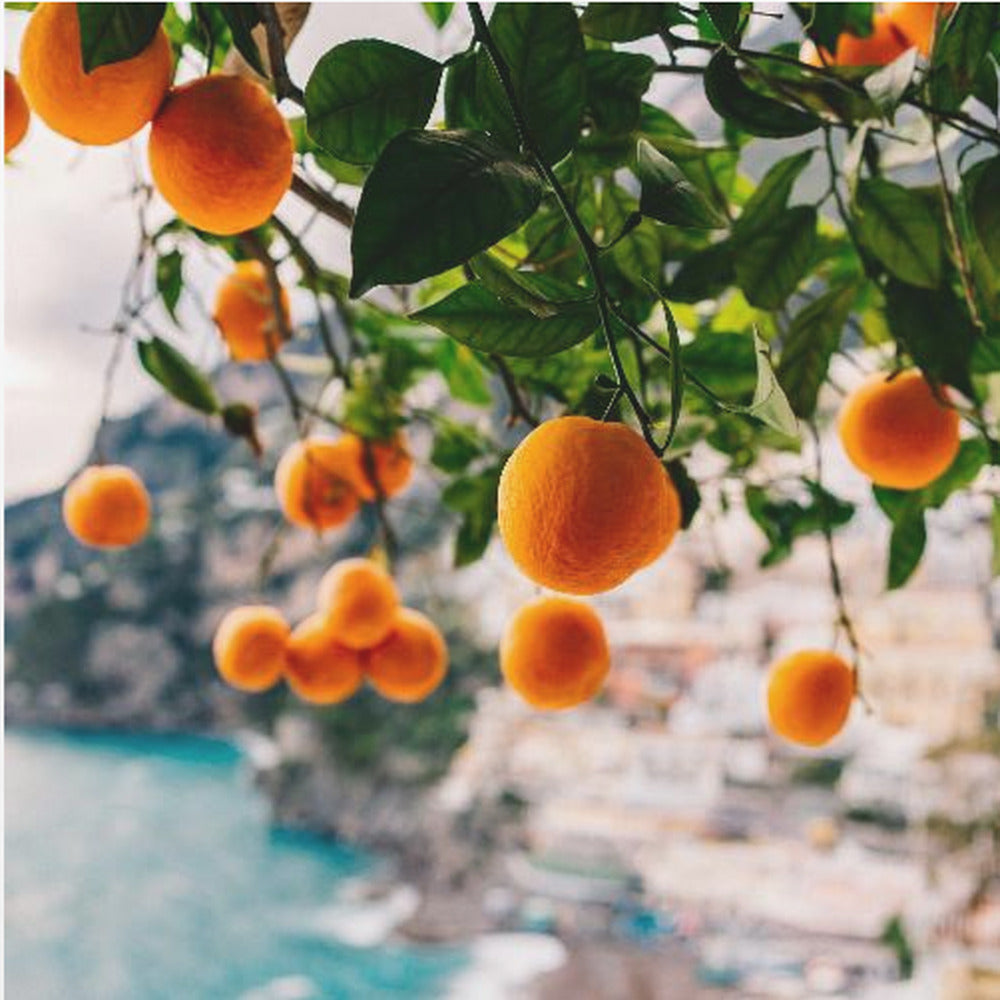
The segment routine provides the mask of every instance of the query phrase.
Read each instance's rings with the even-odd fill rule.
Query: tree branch
[[[288,98],[305,109],[305,96],[303,91],[292,81],[288,72],[285,54],[285,35],[274,3],[257,3],[256,7],[261,16],[265,28],[269,68],[278,101]]]
[[[350,206],[315,188],[299,174],[293,174],[290,190],[318,211],[337,222],[350,229],[354,225],[355,212]]]

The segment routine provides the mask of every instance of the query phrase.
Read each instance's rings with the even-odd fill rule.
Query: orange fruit
[[[196,228],[218,235],[229,235],[254,228],[267,220],[291,184],[293,164],[293,144],[290,129],[266,89],[256,82],[237,76],[212,74],[171,90],[154,120],[149,143],[149,160],[156,187],[182,220]]]
[[[959,451],[959,417],[956,411],[940,403],[928,382],[919,371],[909,370],[889,379],[883,372],[871,376],[845,400],[840,413],[838,425],[840,440],[852,464],[877,485],[905,490],[922,488],[932,482],[948,469]]]
[[[498,489],[498,522],[501,536],[513,560],[528,577],[540,585],[571,594],[595,594],[621,584],[636,571],[652,562],[665,550],[678,530],[681,515],[679,498],[667,472],[640,435],[622,423],[602,423],[586,417],[572,416],[549,420],[531,432],[514,451],[503,469]]]
[[[366,677],[378,693],[391,701],[410,703],[422,701],[438,687],[446,675],[448,662],[447,646],[439,630],[427,617],[414,610],[402,608],[397,611],[389,636],[367,654]]]
[[[404,435],[400,432],[388,440],[370,442],[371,459],[365,455],[365,441],[354,434],[345,435],[356,450],[359,469],[358,482],[358,492],[364,500],[372,501],[377,498],[380,488],[383,498],[390,498],[403,491],[409,484],[412,477],[414,464]],[[369,468],[369,462],[373,463],[374,469]]]
[[[13,74],[5,69],[4,74],[4,96],[3,100],[4,114],[4,155],[7,156],[23,139],[28,129],[30,117],[30,110],[18,80]]]
[[[68,529],[77,540],[89,546],[103,548],[121,548],[133,545],[145,536],[151,520],[151,499],[141,478],[129,467],[118,465],[99,465],[87,467],[70,482],[64,491],[62,503],[63,518]]]
[[[581,602],[561,597],[543,597],[522,607],[507,626],[500,645],[501,670],[508,684],[532,707],[544,710],[568,709],[588,701],[600,691],[610,669],[610,654],[602,622],[595,611]]]
[[[22,37],[19,79],[31,108],[55,131],[77,142],[88,145],[109,145],[128,138],[153,119],[168,90],[173,72],[171,48],[165,32],[161,26],[146,49],[133,58],[101,66],[86,74],[83,68],[80,31],[76,3],[42,3],[33,12]]]
[[[955,5],[947,3],[901,2],[887,4],[884,10],[894,26],[906,39],[909,44],[916,47],[925,58],[930,56],[937,25]]]
[[[888,15],[883,13],[875,13],[873,17],[873,29],[871,35],[864,38],[845,32],[838,37],[834,62],[840,66],[883,66],[893,61],[910,47],[909,41],[895,25]]]
[[[281,325],[275,311],[272,292],[265,267],[259,260],[245,260],[237,263],[234,270],[221,283],[216,296],[213,318],[234,360],[246,362],[265,361],[277,351],[281,344]],[[283,287],[280,294],[283,318],[286,326],[289,322],[289,296]]]
[[[275,488],[281,507],[287,519],[294,524],[320,531],[341,526],[355,514],[358,508],[356,455],[350,443],[341,438],[337,440],[315,437],[293,443],[285,452],[276,469]]]
[[[318,591],[318,607],[329,626],[343,645],[355,650],[369,649],[385,639],[392,627],[399,604],[399,596],[391,575],[370,559],[354,558],[339,561],[323,576]]]
[[[260,692],[272,687],[285,672],[290,629],[283,616],[275,609],[268,606],[257,605],[240,607],[228,612],[221,621],[214,636],[212,650],[218,672],[228,684],[243,691]]]
[[[292,632],[287,645],[287,661],[285,667],[285,677],[292,690],[303,700],[316,704],[326,705],[339,703],[351,697],[361,685],[363,680],[362,664],[358,652],[341,644],[323,616],[315,613],[298,625]]]
[[[840,656],[825,650],[805,650],[794,653],[775,663],[770,669],[767,681],[767,707],[770,724],[774,731],[791,742],[815,747],[825,744],[840,732],[848,717],[855,692],[855,682],[853,670]]]

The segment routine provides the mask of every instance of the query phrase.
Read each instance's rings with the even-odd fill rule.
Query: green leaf
[[[771,366],[769,348],[755,329],[753,337],[757,364],[757,383],[751,405],[744,411],[788,437],[798,437],[799,432],[797,421],[786,396]]]
[[[470,51],[459,55],[448,65],[445,75],[444,96],[445,122],[448,129],[471,128],[480,128],[481,124],[476,96],[478,58],[474,52]]]
[[[696,481],[690,476],[684,463],[677,458],[666,463],[666,468],[668,473],[681,501],[681,529],[687,529],[693,521],[694,517],[701,505],[701,494]]]
[[[444,377],[451,396],[456,400],[476,406],[490,406],[493,402],[493,398],[482,363],[477,355],[465,345],[448,338],[440,338],[435,353],[436,364]]]
[[[855,205],[857,236],[863,247],[871,253],[896,277],[910,284],[926,288],[937,288],[941,284],[944,256],[944,248],[942,227],[924,199],[917,192],[882,178],[869,178],[858,183]]]
[[[905,52],[890,63],[865,78],[864,85],[866,91],[883,114],[889,121],[893,120],[895,111],[913,78],[918,52],[915,47],[909,47]]]
[[[714,110],[729,122],[752,135],[769,138],[784,138],[802,135],[815,130],[822,122],[815,116],[792,107],[749,88],[738,73],[734,56],[720,48],[713,56],[704,75],[705,94]]]
[[[556,315],[542,320],[528,310],[503,300],[477,281],[463,286],[432,305],[410,315],[412,319],[434,326],[460,342],[479,351],[519,357],[539,357],[560,352],[586,339],[596,328],[599,322],[595,304],[591,301],[571,303],[561,307]]]
[[[570,3],[497,3],[489,23],[494,42],[510,71],[515,97],[524,117],[528,132],[546,163],[555,163],[568,153],[578,139],[585,101],[584,46],[575,12]],[[512,149],[518,149],[517,134],[506,95],[486,54],[481,52],[477,68],[477,97],[482,123],[496,138]]]
[[[802,419],[811,419],[815,412],[819,390],[826,376],[832,354],[841,340],[848,317],[857,295],[857,290],[852,284],[842,288],[830,290],[797,313],[784,336],[778,374],[794,413]]]
[[[80,30],[81,53],[84,72],[88,74],[101,66],[131,59],[147,48],[154,38],[166,10],[166,3],[77,3],[76,9]]]
[[[639,210],[642,214],[668,224],[703,229],[714,229],[725,228],[726,220],[676,166],[645,139],[640,139],[637,146],[636,173],[641,183]]]
[[[905,347],[915,362],[932,380],[952,386],[967,396],[974,397],[974,390],[969,375],[972,354],[977,336],[964,308],[950,288],[931,290],[889,280],[885,289],[889,327],[895,339]]]
[[[254,70],[265,78],[269,76],[252,33],[254,28],[263,21],[254,3],[219,3],[217,7],[229,28],[233,43],[241,55]]]
[[[668,296],[672,300],[684,303],[695,303],[716,298],[735,283],[734,245],[728,240],[710,246],[686,259],[681,265],[668,286]]]
[[[580,29],[590,37],[609,42],[633,41],[657,33],[659,29],[667,23],[665,5],[661,3],[614,3],[589,3],[580,18]]]
[[[823,532],[828,524],[831,530],[848,523],[854,515],[854,506],[830,493],[813,480],[803,480],[810,496],[808,502],[804,504],[792,499],[784,499],[771,495],[762,487],[746,485],[744,495],[747,511],[766,536],[770,546],[760,559],[761,567],[772,567],[790,555],[796,539],[809,534]]]
[[[813,150],[806,150],[779,161],[766,174],[745,204],[734,228],[734,239],[747,240],[768,228],[784,211],[796,181],[812,157]]]
[[[735,267],[737,282],[751,304],[763,309],[779,309],[805,275],[813,258],[816,242],[817,212],[812,206],[797,206],[786,210],[772,221],[769,227],[758,232],[750,239],[739,242],[736,246]]]
[[[667,301],[660,299],[668,326],[670,357],[670,397],[671,411],[669,428],[666,442],[667,446],[673,442],[682,410],[684,387],[684,372],[682,352],[677,325]]]
[[[703,3],[701,6],[721,40],[729,44],[739,43],[739,27],[741,16],[741,3],[729,3]]]
[[[475,428],[446,418],[435,421],[434,442],[430,462],[436,467],[449,474],[462,473],[475,459],[487,452],[487,443]]]
[[[541,199],[541,183],[535,171],[516,160],[487,135],[468,130],[403,132],[389,143],[370,172],[361,195],[351,241],[353,272],[350,293],[355,298],[379,284],[413,282],[456,266],[506,236],[533,214]]]
[[[528,310],[535,317],[543,319],[555,317],[564,306],[593,298],[592,294],[582,287],[567,284],[542,274],[516,270],[507,266],[492,253],[484,252],[470,259],[469,264],[484,286],[505,302]]]
[[[968,193],[968,201],[972,222],[979,240],[988,257],[1000,267],[1000,156],[996,156],[977,163],[963,174],[962,179],[963,186]]]
[[[456,568],[473,563],[481,557],[489,543],[496,517],[496,497],[502,463],[474,476],[463,477],[453,481],[442,493],[442,500],[447,507],[463,515],[456,540],[454,563]]]
[[[944,21],[935,43],[929,80],[931,101],[935,108],[945,112],[957,110],[974,87],[980,68],[990,49],[990,43],[996,37],[997,5],[992,3],[978,4],[962,4]]]
[[[309,133],[316,142],[335,156],[348,162],[366,164],[374,162],[387,143],[402,130],[425,126],[433,108],[442,72],[440,63],[410,49],[377,39],[350,40],[331,49],[320,59],[307,83],[305,97]]]
[[[137,353],[142,367],[175,398],[198,411],[210,415],[219,413],[219,401],[210,383],[178,350],[159,337],[153,337],[150,341],[137,341]]]
[[[450,2],[423,2],[422,6],[425,12],[437,30],[441,30],[451,17],[455,4]]]
[[[751,395],[757,383],[757,366],[755,349],[752,340],[743,333],[720,331],[704,331],[696,336],[693,341],[683,346],[682,353],[685,368],[691,371],[717,395],[732,398]]]
[[[796,3],[791,5],[812,39],[832,53],[835,49],[839,35],[846,31],[859,37],[871,36],[873,28],[872,19],[874,4],[867,2],[817,2],[815,3]]]
[[[626,134],[637,128],[640,122],[642,97],[650,86],[656,65],[653,59],[645,55],[607,50],[590,50],[585,53],[585,67],[587,106],[598,129],[611,134]]]
[[[179,251],[175,250],[157,258],[156,265],[156,279],[157,289],[172,319],[176,320],[176,309],[183,286],[183,256]]]
[[[892,590],[903,586],[910,578],[921,560],[926,544],[926,528],[923,509],[916,504],[908,504],[894,522],[890,540],[887,580],[887,589]]]

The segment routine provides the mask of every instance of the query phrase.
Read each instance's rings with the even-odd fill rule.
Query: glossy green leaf
[[[359,202],[351,243],[353,270],[350,294],[355,298],[378,284],[413,282],[456,266],[513,231],[534,212],[541,198],[541,183],[535,171],[516,160],[485,134],[466,130],[404,132],[389,143],[368,176]]]
[[[752,89],[744,82],[737,69],[735,59],[729,52],[720,49],[713,56],[704,75],[705,94],[714,110],[733,125],[753,135],[770,138],[785,138],[806,134],[821,126],[820,118],[792,107]]]
[[[957,110],[973,89],[982,64],[990,49],[990,43],[996,37],[997,19],[997,5],[993,3],[966,3],[960,5],[944,22],[936,38],[929,81],[931,104],[944,111]]]
[[[907,582],[920,563],[926,544],[926,527],[923,509],[918,505],[910,503],[906,506],[898,519],[894,521],[890,541],[887,580],[887,590],[897,589]]]
[[[585,53],[585,69],[587,106],[596,127],[607,133],[622,134],[631,132],[639,126],[642,97],[650,86],[656,65],[653,59],[645,55],[607,50],[590,50]]]
[[[965,172],[962,180],[968,196],[971,219],[979,240],[991,261],[1000,266],[1000,156],[995,156],[987,160],[981,161]]]
[[[753,399],[749,407],[734,409],[734,412],[746,412],[785,436],[797,438],[799,433],[798,424],[785,393],[774,372],[770,360],[770,350],[755,329],[754,334],[754,345],[757,363],[757,383]]]
[[[671,300],[686,303],[694,303],[716,298],[735,282],[735,249],[731,241],[724,241],[710,246],[684,261],[668,286],[668,295]]]
[[[750,303],[762,309],[777,309],[781,307],[805,275],[813,258],[816,242],[817,213],[812,206],[797,206],[786,210],[772,221],[771,226],[736,244],[735,269],[737,282]]]
[[[204,376],[181,352],[159,337],[154,337],[150,340],[137,342],[138,358],[143,368],[177,400],[202,413],[212,415],[219,411],[219,401],[212,386]]]
[[[167,5],[163,3],[77,3],[76,10],[79,23],[82,61],[85,73],[89,73],[101,66],[134,58],[150,45],[162,21]]]
[[[637,146],[636,163],[636,173],[641,183],[639,210],[644,215],[672,225],[702,229],[717,229],[726,227],[726,220],[680,170],[677,166],[644,139],[640,139]]]
[[[589,3],[580,18],[580,27],[584,34],[603,41],[616,42],[632,41],[654,34],[667,23],[665,5],[661,3],[623,3]]]
[[[593,333],[600,322],[594,302],[574,302],[561,307],[556,315],[541,319],[525,308],[506,302],[477,281],[463,286],[437,302],[412,314],[411,319],[434,326],[465,345],[484,352],[519,357],[539,357],[560,352],[579,343]]]
[[[445,73],[444,96],[445,120],[446,125],[449,129],[482,128],[476,98],[477,74],[478,59],[475,52],[471,51],[461,54],[449,64]]]
[[[318,144],[335,156],[348,162],[365,164],[374,162],[387,143],[402,130],[421,127],[427,122],[434,105],[442,71],[440,63],[410,49],[377,39],[350,40],[331,49],[320,59],[307,83],[305,97],[309,133]]]
[[[495,43],[509,69],[516,99],[522,111],[529,134],[546,163],[555,163],[568,153],[578,138],[585,104],[584,47],[574,8],[569,3],[550,2],[546,3],[497,3],[488,24]],[[506,95],[488,58],[481,51],[477,65],[476,93],[482,125],[511,150],[518,150],[518,138]]]
[[[733,44],[739,41],[739,29],[741,18],[741,4],[737,2],[727,3],[704,3],[700,6],[707,16],[720,39],[729,44]]]
[[[449,338],[440,338],[434,354],[437,366],[444,378],[450,395],[456,400],[475,406],[483,407],[492,405],[493,398],[482,362],[478,355],[467,346]]]
[[[594,297],[585,288],[564,283],[543,274],[517,270],[506,265],[494,254],[487,252],[472,257],[469,262],[474,272],[484,286],[504,301],[527,310],[536,317],[542,319],[551,318],[559,314],[562,308]]]
[[[156,279],[157,289],[171,317],[176,321],[176,309],[183,286],[183,256],[179,251],[175,250],[157,257],[156,268]]]
[[[218,3],[217,7],[229,28],[233,44],[246,61],[256,72],[265,77],[269,76],[252,32],[257,25],[262,23],[261,16],[255,3]]]
[[[793,319],[783,339],[778,375],[794,412],[798,417],[808,420],[814,415],[819,391],[825,379],[832,355],[841,341],[846,323],[857,294],[854,285],[828,291],[799,311]]]
[[[805,150],[781,160],[769,169],[744,206],[734,228],[734,239],[747,240],[765,230],[784,212],[795,183],[812,158],[813,150]]]
[[[448,2],[423,2],[422,6],[428,17],[434,25],[436,29],[441,30],[447,23],[453,13],[454,3]]]
[[[924,199],[911,189],[881,178],[871,178],[859,182],[855,203],[857,236],[862,245],[871,253],[896,277],[910,284],[926,288],[937,288],[941,282],[944,259],[944,235],[940,223]]]
[[[889,326],[895,339],[901,343],[924,372],[934,380],[952,386],[967,395],[972,395],[974,391],[969,375],[970,362],[977,336],[964,307],[950,288],[930,290],[890,280],[885,289]]]
[[[662,251],[658,237],[650,223],[642,223],[614,245],[610,253],[611,259],[623,275],[636,287],[645,289],[648,282],[659,288],[662,265]],[[608,184],[602,193],[601,208],[601,219],[608,238],[613,239],[621,232],[639,206],[628,192],[614,184]]]

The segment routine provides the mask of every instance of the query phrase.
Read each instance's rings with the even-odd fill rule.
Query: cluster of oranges
[[[847,32],[840,33],[833,53],[818,49],[810,43],[806,43],[801,53],[803,61],[814,66],[831,65],[849,67],[882,66],[892,62],[910,48],[915,47],[925,58],[930,56],[939,21],[955,4],[923,2],[884,3],[873,15],[871,35],[863,37]]]
[[[446,644],[438,628],[420,612],[401,607],[398,592],[390,575],[370,559],[357,558],[340,561],[324,575],[317,593],[317,610],[292,630],[277,609],[257,604],[231,610],[219,624],[213,642],[213,656],[221,677],[233,687],[250,692],[265,691],[284,678],[295,695],[313,704],[326,705],[341,703],[356,693],[365,680],[385,699],[403,703],[420,702],[438,687],[447,673],[448,659]]]
[[[501,669],[509,685],[530,705],[545,710],[576,707],[599,693],[611,667],[604,626],[591,607],[569,596],[593,596],[620,585],[665,552],[681,525],[681,503],[669,473],[637,433],[625,425],[569,416],[547,421],[522,440],[502,471],[497,501],[500,534],[512,559],[529,579],[561,596],[542,596],[518,610],[505,631],[500,648]],[[5,72],[5,154],[24,138],[32,109],[53,129],[82,144],[101,145],[122,141],[150,122],[149,161],[156,186],[182,220],[218,236],[238,233],[265,222],[292,182],[293,146],[288,127],[265,88],[240,76],[212,75],[172,89],[171,46],[161,26],[143,52],[130,59],[83,72],[76,4],[44,3],[34,11],[23,37],[20,82]],[[386,699],[417,702],[437,688],[447,671],[447,646],[433,622],[401,605],[392,577],[369,559],[352,559],[334,565],[320,585],[316,612],[292,630],[276,609],[260,606],[237,607],[222,619],[212,647],[219,672],[230,684],[247,691],[263,691],[283,679],[307,701],[329,705],[347,699],[367,680]],[[838,431],[849,460],[876,485],[910,490],[924,487],[948,469],[959,448],[959,417],[945,394],[917,372],[873,376],[847,400],[839,417]],[[404,435],[373,442],[345,432],[336,438],[311,437],[292,443],[277,465],[274,490],[289,522],[319,532],[343,526],[365,502],[393,497],[408,485],[414,466]],[[772,665],[766,699],[773,729],[795,743],[821,745],[840,732],[856,692],[856,673],[842,658],[828,651],[805,650]],[[143,538],[152,517],[149,493],[135,472],[120,465],[88,467],[68,485],[63,498],[64,523],[80,542],[99,547],[128,547]],[[215,302],[214,319],[234,361],[259,362],[273,357],[290,322],[287,292],[273,293],[271,277],[259,261],[243,261],[222,283]],[[881,65],[913,46],[928,55],[944,4],[889,4],[875,14],[872,36],[841,35],[834,54],[822,53],[822,61],[839,65]]]
[[[42,3],[34,10],[23,35],[19,81],[5,74],[5,106],[14,109],[4,130],[7,153],[26,133],[29,107],[57,132],[83,145],[108,145],[127,139],[150,122],[149,163],[156,187],[180,218],[194,227],[222,236],[248,230],[265,222],[291,184],[294,148],[290,130],[265,87],[240,76],[210,75],[172,89],[173,59],[168,37],[161,25],[146,48],[131,58],[84,71],[76,3]]]

